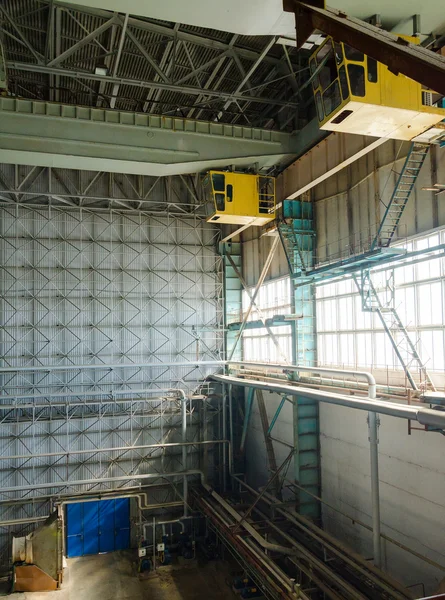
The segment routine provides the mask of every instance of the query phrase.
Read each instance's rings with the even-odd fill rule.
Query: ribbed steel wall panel
[[[0,367],[31,367],[30,372],[0,372],[0,521],[47,514],[49,507],[43,496],[112,489],[141,484],[133,475],[184,470],[180,448],[115,450],[140,445],[177,442],[182,440],[180,403],[174,400],[148,401],[150,391],[182,388],[189,392],[198,388],[203,378],[218,366],[195,366],[201,361],[220,361],[223,349],[221,260],[216,250],[219,231],[196,218],[140,215],[126,216],[113,212],[105,213],[45,211],[16,206],[0,209],[0,345]],[[199,440],[199,411],[188,414],[187,440]],[[8,558],[9,530],[0,526],[0,561]],[[187,469],[198,469],[200,460],[197,448],[188,448]],[[75,481],[97,479],[123,476],[123,482],[76,485]],[[104,365],[95,371],[82,368],[69,371],[53,371],[51,366]],[[34,497],[33,503],[10,506],[4,502]],[[191,366],[164,366],[168,363],[191,361]],[[64,489],[56,484],[68,480],[74,483]],[[44,483],[55,484],[47,488],[31,489]],[[167,493],[158,490],[159,503]],[[35,456],[48,453],[60,453],[50,457]],[[92,450],[87,454],[74,454],[80,450]],[[48,371],[32,370],[47,365]],[[13,528],[30,530],[33,525]],[[96,452],[105,448],[115,449],[108,452]],[[110,369],[110,364],[123,366]],[[7,493],[5,488],[18,488]]]

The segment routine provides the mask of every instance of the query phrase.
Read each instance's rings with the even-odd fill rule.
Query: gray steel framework
[[[12,0],[5,0],[1,8],[0,17],[12,93],[27,97],[131,110],[178,114],[246,124],[287,126],[292,121],[297,88],[294,81],[299,68],[293,50],[283,49],[272,37],[268,39],[239,36],[177,24],[170,25],[93,8],[77,7],[57,1],[22,0],[19,4]],[[263,114],[263,103],[269,103],[273,109]],[[95,72],[98,67],[101,75]]]
[[[34,208],[49,206],[56,208],[71,209],[77,210],[81,208],[91,211],[97,209],[102,211],[112,209],[124,213],[160,215],[164,212],[172,216],[186,216],[199,217],[205,215],[205,207],[201,196],[200,175],[185,175],[158,177],[90,170],[60,169],[52,167],[42,167],[12,164],[0,164],[0,205],[24,205]]]
[[[48,514],[50,497],[102,494],[145,487],[149,478],[157,487],[150,491],[150,502],[158,507],[167,502],[166,511],[182,496],[183,472],[199,475],[203,453],[197,443],[214,439],[213,424],[219,411],[207,397],[201,382],[221,365],[223,352],[221,259],[216,250],[220,232],[196,216],[149,215],[139,211],[124,215],[110,208],[93,211],[87,206],[67,211],[54,206],[41,209],[9,203],[1,209],[0,230],[0,340],[1,356],[0,379],[0,522],[11,521],[0,529],[0,560],[6,560],[11,528],[26,532],[32,530],[31,520]],[[6,175],[18,175],[16,191],[35,193],[39,203],[42,182],[67,188],[71,194],[81,182],[81,174],[16,168]],[[158,182],[130,177],[116,178],[110,191],[119,190],[118,182],[129,194],[149,190]],[[184,388],[193,398],[186,404],[187,452],[177,445],[184,441],[181,401],[171,389]],[[169,188],[160,183],[159,206],[167,204],[165,194],[172,193],[173,185],[191,186],[191,180],[179,177]],[[88,178],[82,181],[92,192],[101,175],[82,173]],[[206,451],[206,467],[211,466],[216,450],[211,445]]]

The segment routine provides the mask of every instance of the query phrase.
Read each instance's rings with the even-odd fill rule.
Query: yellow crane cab
[[[309,64],[312,77],[312,86],[320,129],[349,133],[405,140],[412,140],[445,118],[445,110],[434,104],[442,97],[431,90],[424,89],[421,84],[401,74],[395,75],[383,64],[344,43],[337,42],[332,37],[328,37],[311,56]],[[412,43],[419,43],[419,39],[414,37],[400,36]]]
[[[268,176],[220,171],[210,171],[203,177],[203,186],[207,201],[212,209],[211,216],[207,217],[207,222],[215,222],[219,224],[244,225],[262,226],[275,218],[275,178]]]

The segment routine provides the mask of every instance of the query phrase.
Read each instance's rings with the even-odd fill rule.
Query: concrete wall
[[[381,415],[381,424],[379,434],[379,455],[382,533],[411,548],[420,554],[445,566],[445,539],[443,535],[443,526],[445,519],[445,467],[443,461],[445,438],[438,433],[414,431],[408,436],[407,421]],[[326,502],[352,517],[371,525],[370,468],[367,420],[367,413],[325,404],[321,404],[320,409],[323,496]],[[433,567],[384,540],[383,544],[384,566],[387,571],[408,586],[421,582],[425,584],[427,594],[434,592],[445,573]],[[372,557],[372,533],[326,506],[323,515],[325,528],[366,557]],[[420,598],[422,590],[419,586],[413,589]]]

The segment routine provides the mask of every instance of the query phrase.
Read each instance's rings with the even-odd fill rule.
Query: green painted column
[[[315,292],[314,284],[298,286],[296,277],[314,266],[315,233],[313,219],[313,203],[295,200],[283,202],[283,220],[279,226],[279,232],[288,261],[291,278],[293,313],[301,317],[292,323],[292,360],[294,364],[304,366],[315,366],[317,362],[316,347]],[[302,488],[298,496],[297,507],[300,513],[318,522],[322,519],[320,503],[303,490],[321,496],[320,446],[319,439],[319,403],[302,396],[294,396],[293,423],[295,452],[294,461],[294,476],[296,484]]]

